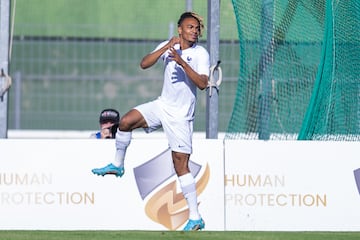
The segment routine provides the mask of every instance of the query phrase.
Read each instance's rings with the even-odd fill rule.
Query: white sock
[[[186,174],[179,177],[180,187],[181,185],[182,192],[187,202],[189,210],[189,219],[195,220],[199,220],[201,217],[198,210],[197,196],[196,189],[196,185],[195,180],[191,173]]]
[[[115,157],[112,163],[114,166],[119,167],[124,167],[124,161],[127,148],[129,145],[131,141],[132,132],[127,132],[121,131],[118,129],[116,134],[115,141],[116,150]]]

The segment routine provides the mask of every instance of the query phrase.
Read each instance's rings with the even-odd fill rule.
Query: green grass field
[[[315,240],[345,240],[360,239],[360,232],[250,232],[246,231],[242,232],[238,231],[211,231],[193,232],[171,231],[0,231],[0,239],[5,240],[58,240],[62,239],[71,240],[77,240],[81,239],[92,240],[106,240],[115,239],[138,240],[156,240],[169,239],[173,240],[177,239],[216,240],[214,239],[225,240],[232,240],[236,239],[247,240],[304,240],[308,239]]]

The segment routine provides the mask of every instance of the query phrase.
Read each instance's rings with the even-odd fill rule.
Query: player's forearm
[[[156,55],[158,54],[151,53],[147,55],[142,59],[142,60],[140,64],[140,66],[142,69],[146,69],[150,67],[155,64],[157,60],[160,57]]]
[[[157,61],[166,50],[168,48],[164,47],[160,49],[151,53],[147,54],[142,60],[140,64],[140,67],[143,69],[149,68],[150,67],[156,63]]]
[[[200,90],[202,90],[206,88],[208,84],[208,76],[202,74],[202,75],[199,74],[192,69],[190,65],[189,65],[184,61],[182,61],[180,65],[181,65],[187,75],[194,83]]]

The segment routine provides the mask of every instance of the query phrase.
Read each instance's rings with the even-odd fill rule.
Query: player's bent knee
[[[187,173],[189,173],[188,162],[189,157],[188,154],[180,153],[176,152],[172,152],[172,156],[174,165],[175,171],[178,176],[181,176]]]

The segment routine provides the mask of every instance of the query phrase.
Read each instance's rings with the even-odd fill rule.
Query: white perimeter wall
[[[126,174],[121,178],[111,176],[99,177],[91,173],[91,168],[105,166],[114,156],[114,140],[68,139],[29,139],[13,138],[0,140],[0,229],[58,229],[62,230],[83,229],[126,230],[181,230],[186,221],[187,209],[172,168],[166,140],[162,137],[148,138],[137,138],[135,134],[126,158]],[[194,152],[191,157],[192,169],[196,177],[200,211],[206,222],[206,230],[307,231],[360,231],[360,196],[353,171],[360,168],[359,142],[267,141],[208,140],[201,137],[194,137]]]

